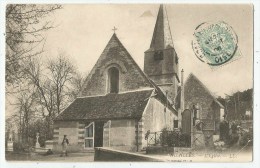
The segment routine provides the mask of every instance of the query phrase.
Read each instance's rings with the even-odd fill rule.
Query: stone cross
[[[9,137],[9,141],[12,142],[13,140],[12,135],[12,131],[10,131]]]
[[[39,139],[39,133],[37,133],[36,136],[36,148],[39,148],[40,146],[38,139]]]
[[[114,34],[117,29],[114,25],[114,28],[112,29],[114,32]]]
[[[39,134],[38,132],[36,136],[37,140],[36,143],[39,143],[38,138],[39,140]]]

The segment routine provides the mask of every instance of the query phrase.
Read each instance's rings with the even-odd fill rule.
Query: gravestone
[[[36,143],[35,148],[40,148],[39,139],[39,133],[37,133],[36,136]]]
[[[9,138],[8,137],[7,147],[6,151],[8,151],[12,152],[13,150],[13,144],[12,131],[10,131]]]
[[[39,140],[39,136],[40,138],[39,133],[37,133],[36,136],[36,141],[35,148],[35,152],[40,153],[46,153],[48,149],[40,147]]]

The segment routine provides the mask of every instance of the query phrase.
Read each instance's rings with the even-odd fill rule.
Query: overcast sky
[[[184,69],[186,79],[189,73],[193,73],[216,95],[224,96],[224,93],[230,94],[239,90],[241,91],[253,87],[253,15],[252,6],[248,5],[168,5],[166,6],[175,48],[180,60],[180,69]],[[65,51],[71,58],[80,72],[85,74],[91,70],[111,37],[113,33],[112,28],[115,26],[118,30],[115,32],[122,43],[140,67],[143,69],[144,51],[149,49],[157,14],[159,8],[159,4],[148,4],[144,5],[64,5],[63,9],[56,12],[54,22],[60,26],[56,28],[48,31],[45,47],[45,53],[46,57],[56,56],[59,50]],[[202,22],[212,22],[223,21],[232,26],[238,37],[238,45],[242,55],[240,59],[215,69],[210,68],[208,65],[200,61],[195,55],[192,49],[191,43],[194,31],[197,26]],[[142,16],[145,11],[146,15]]]

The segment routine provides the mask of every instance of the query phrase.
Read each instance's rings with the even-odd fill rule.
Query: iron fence
[[[149,130],[146,134],[145,138],[147,142],[147,146],[160,146],[185,147],[190,147],[191,143],[191,135],[189,134],[182,133],[178,131],[165,131],[151,132]]]

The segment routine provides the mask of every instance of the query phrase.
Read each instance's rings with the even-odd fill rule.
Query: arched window
[[[119,70],[115,67],[111,67],[110,69],[109,67],[108,74],[108,87],[109,85],[108,89],[109,93],[118,93],[119,91]]]

